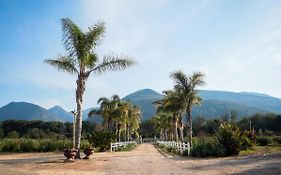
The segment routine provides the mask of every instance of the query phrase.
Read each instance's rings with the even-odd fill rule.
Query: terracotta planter
[[[67,159],[68,160],[74,160],[74,158],[76,155],[78,151],[77,150],[69,149],[64,149],[64,155]]]
[[[85,156],[86,155],[83,159],[89,159],[89,156],[93,154],[94,150],[95,149],[90,148],[86,148],[84,151]]]

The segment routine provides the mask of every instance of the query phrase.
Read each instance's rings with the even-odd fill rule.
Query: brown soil
[[[28,175],[32,174],[37,175],[45,174],[48,175],[66,175],[77,174],[81,175],[96,174],[101,175],[110,174],[131,174],[138,175],[157,174],[161,175],[166,174],[182,175],[186,174],[195,175],[200,174],[207,175],[232,174],[244,175],[265,174],[281,174],[281,153],[270,154],[266,155],[254,155],[241,157],[219,158],[193,158],[165,155],[158,152],[152,144],[143,144],[138,146],[132,151],[127,152],[101,153],[96,153],[88,160],[77,160],[71,163],[65,163],[63,153],[33,153],[11,154],[0,155],[0,174],[11,175],[17,174]]]

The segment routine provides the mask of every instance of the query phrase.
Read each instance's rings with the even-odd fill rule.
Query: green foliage
[[[225,154],[225,150],[223,146],[215,141],[216,140],[210,137],[209,138],[205,137],[203,138],[198,138],[194,140],[193,141],[193,145],[190,151],[191,156],[198,157],[203,157],[214,156],[212,157],[224,156]],[[187,155],[187,151],[186,152],[185,150],[184,155]]]
[[[260,146],[266,146],[272,143],[273,139],[272,141],[272,137],[266,136],[260,136],[256,138],[256,143]]]
[[[240,130],[232,125],[228,124],[229,123],[225,123],[220,125],[219,130],[215,133],[215,137],[220,144],[225,148],[226,154],[227,155],[229,156],[234,155],[238,155],[241,148],[240,136],[241,134]]]
[[[55,140],[45,139],[41,140],[31,139],[21,138],[17,139],[5,138],[7,139],[2,139],[0,142],[0,151],[3,152],[47,152],[58,151],[62,151],[67,148],[71,148],[72,144],[72,140]],[[83,140],[81,144],[81,149],[89,148],[89,143],[87,140]]]
[[[239,128],[229,123],[224,123],[222,124],[221,124],[218,130],[219,131],[216,131],[214,135],[217,142],[221,144],[224,147],[226,156],[238,155],[240,150],[245,149],[249,149],[253,144],[251,139],[247,135],[249,134],[243,134],[245,133],[241,132]]]
[[[0,127],[0,138],[3,138],[5,134],[3,129],[4,128]]]
[[[16,138],[21,137],[35,139],[65,139],[67,138],[72,139],[72,130],[73,124],[68,122],[64,123],[55,121],[50,122],[38,121],[13,120],[12,120],[8,120],[6,121],[2,121],[0,124],[0,138],[5,138],[11,137]],[[93,132],[96,128],[96,124],[92,123],[88,121],[83,121],[83,125],[82,132],[85,136],[87,132],[88,133]],[[1,127],[3,132],[1,137]],[[19,134],[14,134],[16,133],[13,131],[15,131]]]
[[[110,147],[110,143],[115,142],[116,139],[115,134],[111,133],[113,132],[107,132],[109,131],[101,130],[103,131],[99,131],[92,133],[94,134],[89,134],[88,137],[89,142],[93,147],[97,147],[101,150],[99,151],[105,151],[109,149]]]
[[[277,144],[281,144],[281,136],[274,136],[273,138],[273,142],[275,142]]]
[[[129,144],[128,144],[125,146],[119,147],[115,150],[118,151],[129,151],[133,149],[136,145],[137,144],[131,143]]]
[[[45,138],[47,137],[46,134],[43,130],[36,128],[33,128],[29,129],[25,135],[26,138],[37,139]]]
[[[19,133],[16,131],[12,131],[8,133],[7,136],[9,138],[19,138]]]

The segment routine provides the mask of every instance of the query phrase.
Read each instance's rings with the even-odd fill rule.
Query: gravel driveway
[[[241,157],[219,158],[191,158],[187,157],[171,156],[159,153],[152,144],[140,144],[132,151],[127,152],[101,153],[95,153],[90,160],[78,160],[73,163],[64,163],[64,158],[62,154],[52,153],[32,153],[12,154],[0,155],[0,174],[7,175],[20,174],[24,175],[31,174],[37,175],[41,174],[54,175],[60,175],[77,174],[86,175],[90,174],[105,175],[122,175],[126,174],[141,175],[157,174],[162,175],[202,175],[208,175],[231,174],[246,175],[263,174],[270,175],[272,174],[281,175],[281,153],[265,155],[254,155]]]

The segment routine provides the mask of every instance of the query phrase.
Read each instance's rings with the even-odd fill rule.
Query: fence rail
[[[128,144],[132,144],[132,143],[136,145],[137,144],[136,141],[129,141],[125,142],[121,142],[111,143],[111,144],[110,148],[111,152],[116,151],[118,147],[124,147],[128,145]]]
[[[170,147],[174,148],[179,151],[181,152],[179,153],[183,153],[183,151],[187,150],[188,152],[188,157],[190,154],[190,145],[188,141],[187,143],[183,142],[169,141],[156,141],[157,144],[162,145],[165,147]]]

